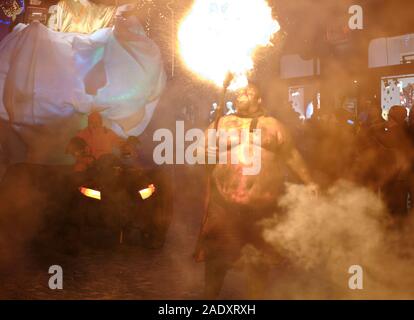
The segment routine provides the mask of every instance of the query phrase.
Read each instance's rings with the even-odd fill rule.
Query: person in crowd
[[[408,119],[408,132],[411,140],[414,141],[414,107],[413,105],[410,109]]]
[[[398,216],[408,214],[407,198],[410,192],[410,174],[414,155],[413,150],[413,144],[408,133],[407,118],[407,109],[402,106],[396,105],[390,108],[388,116],[388,122],[382,125],[376,125],[371,132],[380,149],[382,149],[382,158],[377,158],[376,163],[372,163],[373,166],[380,166],[381,174],[381,193],[388,208],[391,214]]]
[[[72,155],[75,159],[75,163],[73,166],[73,172],[83,172],[87,170],[95,160],[90,151],[90,149],[85,140],[79,137],[73,137],[70,141],[66,149],[66,153]]]
[[[328,188],[334,184],[337,180],[349,178],[354,154],[355,132],[355,127],[350,120],[352,120],[352,115],[342,108],[336,110],[320,112],[317,118],[313,118],[305,123],[305,132],[303,141],[305,158],[311,169],[314,178],[319,186],[324,189]]]
[[[382,117],[382,110],[379,105],[367,101],[362,108],[364,114],[359,116],[359,126],[358,124],[355,146],[356,151],[352,169],[352,180],[357,183],[362,185],[370,189],[374,192],[379,192],[383,182],[382,178],[384,170],[378,163],[378,159],[387,159],[388,156],[387,151],[379,142],[375,137],[375,132],[378,131],[385,130],[386,122]]]

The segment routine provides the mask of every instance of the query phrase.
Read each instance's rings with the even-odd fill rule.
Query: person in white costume
[[[149,123],[166,82],[166,77],[159,49],[155,43],[146,36],[144,30],[135,15],[136,6],[131,5],[123,5],[116,10],[114,28],[103,28],[91,34],[69,33],[56,32],[36,22],[29,25],[19,24],[0,44],[0,125],[7,126],[19,134],[28,147],[28,161],[41,163],[50,162],[50,154],[64,154],[64,149],[70,137],[82,127],[81,120],[94,111],[100,112],[107,126],[123,137],[140,135]],[[51,162],[59,162],[57,155]]]

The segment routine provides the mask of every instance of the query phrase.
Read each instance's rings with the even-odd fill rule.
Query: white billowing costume
[[[0,44],[0,119],[5,123],[10,123],[32,150],[46,142],[52,144],[54,132],[50,128],[56,131],[56,135],[68,135],[84,126],[80,124],[81,115],[96,110],[100,112],[106,124],[121,136],[140,135],[148,124],[165,85],[166,79],[160,52],[156,44],[147,37],[137,18],[133,15],[121,16],[120,13],[130,10],[131,6],[123,6],[118,9],[114,27],[100,29],[91,34],[56,32],[37,22],[27,25],[19,24]],[[36,162],[45,162],[38,154],[32,158]],[[61,141],[54,144],[61,149]],[[76,0],[64,0],[68,2]]]

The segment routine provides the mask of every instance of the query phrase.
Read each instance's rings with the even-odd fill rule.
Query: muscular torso
[[[247,164],[243,156],[242,148],[249,148],[249,143],[243,142],[232,149],[238,154],[239,164],[231,164],[230,161],[232,150],[229,146],[225,152],[227,153],[228,164],[217,164],[213,170],[212,175],[215,185],[219,192],[224,198],[228,202],[257,208],[269,206],[275,204],[282,191],[284,180],[284,171],[283,153],[284,145],[290,143],[284,128],[278,121],[270,117],[260,116],[258,120],[256,128],[261,130],[261,143],[256,145],[260,148],[261,154],[261,169],[257,175],[247,175],[243,174],[243,168],[249,168],[252,164]],[[252,120],[251,118],[241,118],[234,115],[221,118],[218,128],[220,130],[238,129],[237,130],[245,129],[249,130]],[[253,133],[250,133],[250,143],[252,143]]]

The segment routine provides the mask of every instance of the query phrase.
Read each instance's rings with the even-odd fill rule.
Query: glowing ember
[[[256,49],[260,47],[269,45],[272,35],[280,30],[279,23],[272,18],[271,9],[265,0],[196,0],[188,15],[181,24],[178,37],[181,55],[188,67],[194,72],[220,86],[221,86],[228,72],[234,73],[236,77],[230,89],[237,89],[247,85],[247,73],[253,69],[253,56]]]
[[[140,190],[139,192],[142,199],[145,200],[152,196],[155,191],[155,186],[152,184],[148,186],[148,188]]]
[[[80,192],[87,197],[99,200],[101,200],[101,195],[100,191],[95,190],[83,187],[79,188]]]

